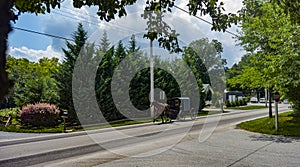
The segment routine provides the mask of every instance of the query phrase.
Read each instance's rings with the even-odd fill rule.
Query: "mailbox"
[[[65,119],[66,118],[68,118],[68,111],[67,113],[66,111],[62,113],[61,117]]]
[[[68,112],[66,111],[64,111],[61,116],[62,117],[64,121],[63,130],[64,134],[66,131],[66,118],[68,118]]]

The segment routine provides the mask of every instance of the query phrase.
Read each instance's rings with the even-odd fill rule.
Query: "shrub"
[[[238,100],[237,102],[237,106],[242,106],[243,104],[242,100]]]
[[[229,100],[226,100],[226,105],[225,103],[226,107],[231,107],[231,104]]]
[[[247,100],[246,99],[242,99],[242,105],[245,106],[247,105]]]
[[[28,126],[32,126],[37,127],[43,126],[45,127],[54,126],[58,125],[59,113],[60,112],[56,106],[46,103],[37,103],[35,104],[29,104],[25,106],[23,106],[21,111],[20,112],[20,116],[22,125]]]
[[[237,105],[236,101],[232,101],[231,104],[232,107],[236,107]]]
[[[19,112],[19,108],[8,108],[4,109],[1,109],[0,112],[0,121],[7,121],[7,117],[12,116],[12,123],[15,124],[19,123],[19,118],[18,120]]]
[[[0,116],[3,117],[8,117],[10,115],[14,116],[12,117],[17,117],[19,113],[19,108],[8,108],[4,109],[1,109],[0,112]]]

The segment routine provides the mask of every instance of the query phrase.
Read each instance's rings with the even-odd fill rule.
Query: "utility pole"
[[[150,40],[150,103],[151,105],[150,106],[151,116],[153,119],[154,115],[154,106],[152,105],[154,101],[154,67],[153,52],[153,40]]]

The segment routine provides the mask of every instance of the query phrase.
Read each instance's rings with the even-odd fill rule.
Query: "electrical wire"
[[[195,15],[191,15],[192,16],[193,16],[198,19],[208,24],[213,25],[212,23],[200,17]],[[174,6],[175,8],[180,10],[181,11],[186,13],[190,15],[189,11],[188,13],[188,11],[175,5]],[[228,30],[226,30],[224,31],[234,36],[238,37],[240,36]]]
[[[23,28],[15,27],[16,26],[12,27],[14,29],[23,31],[36,34],[42,35],[50,37],[64,40],[71,41],[75,42],[75,40],[69,38],[63,37],[56,35],[54,35],[46,33],[36,31]]]
[[[82,13],[76,10],[65,7],[62,8],[68,9],[70,12],[66,11],[61,9],[59,10],[57,10],[57,12],[53,12],[54,13],[62,16],[65,17],[75,20],[79,20],[77,19],[73,17],[71,17],[75,14],[71,13],[71,12],[74,12],[79,14],[81,14],[77,16],[81,19],[83,20],[81,21],[97,26],[99,25],[89,21],[85,21],[90,18],[94,18],[95,22],[99,21],[99,17],[93,16],[95,15],[85,14],[90,17],[88,18],[83,16]],[[115,28],[119,30],[122,30],[124,32],[130,32],[137,33],[140,32],[131,28],[129,28],[123,25],[121,26],[117,24],[110,22],[105,22],[105,24],[109,25],[111,27]],[[68,14],[72,16],[69,16],[59,13],[58,12],[66,13],[67,14]],[[95,20],[96,19],[98,20]]]
[[[14,29],[23,31],[31,33],[33,33],[46,36],[55,38],[69,41],[73,41],[74,43],[74,40],[72,39],[60,36],[47,33],[41,32],[36,31],[23,28],[17,27],[11,27]],[[62,16],[65,17],[72,19],[77,20],[76,18],[66,15],[53,11],[54,14],[57,14]],[[196,18],[208,24],[212,25],[212,23],[200,17],[192,15]],[[84,20],[82,20],[82,21],[93,25],[97,26],[99,25],[92,22],[90,22],[85,20],[87,18],[79,17]],[[188,14],[190,13],[186,10],[179,7],[175,5],[174,6],[174,7]],[[227,30],[225,31],[230,34],[238,37],[238,35],[234,33]],[[112,25],[120,29],[121,29],[123,28],[124,31],[124,29],[125,28],[118,25]],[[138,31],[135,31],[131,29],[128,28],[126,29],[136,33]],[[72,14],[72,13],[66,11],[62,11],[65,13],[73,15]],[[78,11],[72,10],[68,8],[64,7],[65,8],[72,11],[79,13]],[[88,15],[88,16],[96,18],[99,18],[94,16]]]

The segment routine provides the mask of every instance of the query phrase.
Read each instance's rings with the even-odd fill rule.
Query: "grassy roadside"
[[[0,131],[13,132],[32,133],[62,133],[63,131],[63,126],[61,123],[59,126],[51,128],[47,127],[42,127],[38,128],[34,127],[14,126],[7,126],[9,127],[0,126]],[[97,125],[83,128],[79,127],[75,128],[67,127],[67,130],[71,130],[73,132],[81,131],[86,130],[92,130],[105,128],[110,127],[124,126],[129,125],[145,123],[149,123],[153,121],[154,120],[123,120],[121,121],[114,122],[109,124],[111,125]],[[257,109],[266,108],[263,106],[245,106],[241,107],[236,107],[233,109],[242,110],[246,110]],[[213,110],[211,111],[207,110],[197,114],[197,116],[204,116],[222,113],[219,111]],[[156,120],[161,121],[159,117],[158,119]],[[229,111],[225,111],[223,112],[227,112]],[[186,116],[187,118],[190,116]]]
[[[63,131],[63,124],[58,125],[60,126],[52,127],[35,127],[17,126],[11,126],[3,127],[5,126],[0,126],[0,131],[11,132],[30,133],[62,133]],[[87,130],[92,130],[105,128],[112,127],[123,126],[136,124],[152,122],[152,120],[143,120],[139,121],[131,120],[122,120],[124,121],[120,121],[109,124],[111,125],[104,124],[106,125],[97,125],[83,128],[81,127],[66,127],[66,130],[74,132],[82,131]]]
[[[0,131],[11,132],[28,133],[62,133],[63,131],[63,126],[62,124],[55,127],[35,127],[17,126],[11,126],[3,127],[5,126],[0,126]],[[67,130],[72,130],[72,132],[78,131],[82,131],[82,128],[67,128]]]
[[[263,109],[268,107],[257,105],[251,105],[249,106],[234,107],[226,108],[226,109],[241,110],[248,110]]]
[[[0,126],[0,131],[12,132],[29,133],[62,133],[63,131],[63,124],[58,125],[60,126],[52,127],[29,127],[17,125],[10,126],[4,127],[5,126]],[[151,119],[147,119],[149,120],[122,120],[110,123],[108,126],[108,124],[100,125],[95,125],[87,127],[81,128],[83,127],[67,127],[66,130],[74,132],[82,131],[87,130],[93,130],[106,128],[111,127],[116,127],[130,125],[145,123],[150,123],[154,121]],[[217,111],[213,111],[207,112],[209,111],[205,111],[200,113],[196,116],[204,116],[214,114],[218,114],[221,112]],[[161,122],[161,118],[157,118],[157,122]],[[187,118],[191,116],[186,116]],[[18,124],[20,123],[18,122],[17,122]]]
[[[0,131],[12,132],[29,133],[62,133],[63,131],[63,126],[61,123],[61,125],[54,127],[38,127],[40,128],[35,127],[15,126],[11,126],[3,127],[5,126],[0,126]],[[81,127],[74,128],[68,127],[65,129],[70,130],[73,132],[76,132],[86,130],[93,130],[106,128],[111,127],[116,127],[130,125],[145,123],[150,123],[154,121],[151,119],[148,120],[124,120],[113,122],[108,125],[109,124],[100,125],[96,125],[83,128]],[[221,112],[217,111],[213,111],[207,112],[209,111],[205,111],[197,114],[197,116],[204,116],[214,114],[218,114]],[[157,118],[157,122],[161,122],[161,118]],[[187,118],[190,116],[186,116]]]
[[[266,117],[241,123],[236,126],[239,128],[244,129],[249,131],[261,133],[274,135],[293,136],[300,136],[300,118],[297,118],[292,116],[292,112],[288,112],[280,114],[279,113],[278,122],[279,122],[278,131],[275,130],[275,122],[274,117],[270,119],[271,118]]]

